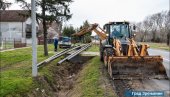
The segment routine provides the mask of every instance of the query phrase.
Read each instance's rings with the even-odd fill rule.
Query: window
[[[128,25],[126,24],[112,24],[114,25],[110,25],[110,37],[112,38],[116,38],[129,37]]]

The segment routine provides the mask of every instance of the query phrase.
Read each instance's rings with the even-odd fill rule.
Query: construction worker
[[[119,33],[115,27],[112,33],[112,37],[118,36],[116,35]]]
[[[117,30],[115,27],[112,33],[112,37],[122,37],[122,34],[118,31]]]
[[[53,38],[54,40],[54,51],[57,52],[58,44],[59,37],[58,33],[56,33]]]

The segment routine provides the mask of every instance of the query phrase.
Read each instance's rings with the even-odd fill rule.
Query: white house
[[[4,38],[9,39],[22,40],[22,42],[26,42],[25,41],[29,44],[31,43],[31,19],[29,15],[29,11],[27,10],[0,10],[0,35],[2,36],[0,36],[3,40]],[[37,32],[38,30],[38,23],[37,25]]]

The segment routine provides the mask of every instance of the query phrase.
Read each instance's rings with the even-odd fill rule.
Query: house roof
[[[26,21],[26,20],[29,16],[29,11],[27,10],[0,10],[0,22],[22,22]]]

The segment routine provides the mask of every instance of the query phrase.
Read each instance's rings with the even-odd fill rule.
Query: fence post
[[[5,50],[6,48],[6,36],[5,38]]]
[[[14,49],[15,47],[15,37],[14,39]]]
[[[38,38],[38,45],[40,45],[40,38]]]
[[[27,47],[26,37],[25,40],[25,46]]]
[[[7,38],[7,49],[11,48],[10,47],[9,44],[10,46],[10,38]]]
[[[15,45],[15,38],[13,38],[13,48],[15,48],[14,43]]]

